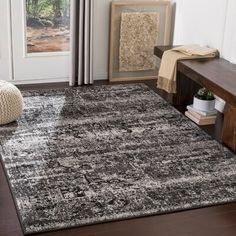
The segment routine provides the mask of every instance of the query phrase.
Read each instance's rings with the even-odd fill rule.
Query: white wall
[[[236,64],[236,13],[235,15],[236,9],[236,1],[234,0],[228,0],[227,14],[226,19],[225,29],[224,36],[224,40],[222,54],[223,57]]]
[[[109,44],[109,32],[110,10],[110,4],[111,0],[94,0],[94,32],[93,59],[93,68],[94,78],[95,80],[99,80],[108,79],[108,66]]]
[[[0,21],[1,30],[0,33],[0,80],[9,80],[12,78],[11,63],[11,57],[10,38],[10,21],[9,16],[7,13],[9,12],[10,2],[9,0],[0,0],[0,10],[1,8]]]
[[[226,16],[227,4],[227,0],[175,0],[176,4],[176,16],[174,38],[174,44],[189,44],[196,43],[209,46],[214,47],[218,49],[222,52]]]

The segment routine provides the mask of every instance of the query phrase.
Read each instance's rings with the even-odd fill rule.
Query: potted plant
[[[213,93],[205,88],[200,88],[197,93],[194,97],[193,107],[198,110],[203,111],[209,112],[214,110],[215,108],[215,98]]]

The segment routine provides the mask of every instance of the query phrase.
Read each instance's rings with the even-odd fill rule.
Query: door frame
[[[69,60],[70,52],[57,52],[33,53],[27,54],[27,50],[26,46],[27,42],[26,35],[26,0],[6,0],[11,2],[11,16],[12,48],[12,55],[13,71],[14,83],[19,84],[39,83],[62,82],[69,82]]]
[[[7,0],[1,0],[0,3],[0,23],[1,27],[0,42],[0,80],[4,80],[11,81],[13,80],[13,74],[12,53],[12,43],[11,20],[11,1]]]

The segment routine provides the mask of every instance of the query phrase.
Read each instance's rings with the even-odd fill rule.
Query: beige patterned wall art
[[[154,12],[125,12],[121,14],[120,40],[119,57],[119,72],[136,71],[140,71],[151,70],[155,68],[155,60],[153,54],[153,50],[158,41],[159,23],[159,14]]]
[[[154,46],[159,45],[169,45],[171,42],[170,37],[172,4],[170,0],[161,1],[147,0],[137,1],[124,0],[120,1],[112,1],[111,6],[110,42],[109,61],[109,81],[113,82],[124,81],[157,79],[158,69],[155,65],[154,60],[156,59],[154,56]]]

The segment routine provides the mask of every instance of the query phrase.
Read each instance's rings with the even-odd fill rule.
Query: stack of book
[[[187,112],[186,110],[185,115],[197,124],[200,125],[208,125],[215,124],[217,113],[217,111],[215,110],[207,112],[208,111],[201,111],[194,108],[193,105],[189,105],[188,107],[187,105]]]

